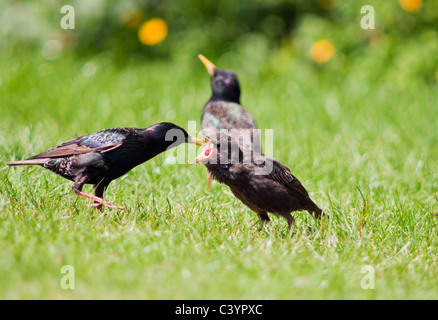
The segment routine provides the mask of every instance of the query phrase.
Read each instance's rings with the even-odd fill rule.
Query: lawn
[[[157,122],[170,121],[187,128],[189,121],[196,121],[199,130],[201,108],[210,96],[209,76],[195,55],[172,60],[134,60],[116,64],[108,53],[80,59],[67,54],[55,61],[45,61],[39,53],[16,48],[2,51],[0,59],[0,240],[0,299],[380,299],[438,299],[438,225],[437,208],[438,176],[438,134],[437,85],[414,77],[396,82],[379,74],[371,65],[344,71],[297,61],[283,68],[281,59],[248,58],[244,52],[212,60],[216,65],[237,71],[242,87],[242,102],[254,115],[261,129],[274,129],[273,156],[289,167],[302,182],[318,205],[331,216],[329,220],[316,221],[305,212],[293,213],[296,220],[291,237],[284,219],[273,217],[268,227],[261,231],[257,216],[234,198],[227,187],[214,182],[210,193],[206,191],[206,169],[201,165],[169,164],[167,160],[174,152],[165,153],[141,165],[111,184],[106,195],[108,201],[128,207],[123,211],[105,209],[103,214],[90,207],[87,199],[77,197],[71,190],[72,183],[40,167],[6,167],[5,162],[34,155],[69,139],[106,128],[121,127],[146,127]],[[74,268],[74,289],[63,289],[61,268],[66,265]],[[194,160],[186,155],[185,163]],[[178,153],[187,147],[179,146]]]

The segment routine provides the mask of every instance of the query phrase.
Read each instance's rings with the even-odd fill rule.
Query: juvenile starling
[[[124,207],[117,206],[103,200],[103,194],[111,181],[120,177],[138,165],[154,157],[160,153],[184,143],[203,145],[201,141],[187,134],[185,130],[175,124],[163,122],[151,126],[145,129],[131,128],[123,128],[107,129],[73,139],[42,153],[21,161],[7,162],[8,166],[29,165],[39,165],[52,171],[61,176],[74,182],[72,189],[77,195],[86,197],[94,200],[93,206],[101,209],[102,205],[111,208],[124,209]],[[84,184],[94,184],[95,196],[82,191]]]
[[[244,150],[252,150],[257,153],[261,152],[260,136],[254,118],[251,113],[240,105],[240,86],[236,74],[231,71],[218,68],[206,58],[202,55],[197,55],[203,63],[209,74],[211,79],[212,95],[208,102],[204,106],[201,117],[201,123],[204,134],[211,135],[223,129],[227,130],[236,137],[240,135],[239,141],[240,147]],[[211,176],[208,173],[208,189],[210,189]]]
[[[253,154],[243,151],[233,140],[231,136],[222,134],[215,137],[206,138],[207,142],[203,151],[194,161],[204,164],[215,180],[229,186],[233,194],[248,207],[257,213],[263,226],[270,221],[267,213],[273,213],[286,219],[290,230],[294,221],[291,211],[307,210],[314,217],[320,219],[324,213],[310,198],[306,190],[298,179],[291,173],[290,169],[283,165],[277,160],[262,154]]]

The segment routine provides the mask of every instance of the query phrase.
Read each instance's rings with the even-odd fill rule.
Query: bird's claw
[[[111,209],[125,210],[125,207],[115,205],[108,202],[104,200],[102,201],[96,201],[92,204],[89,206],[98,208],[102,206],[103,206],[107,207]]]

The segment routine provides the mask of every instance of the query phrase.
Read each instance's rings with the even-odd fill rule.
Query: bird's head
[[[189,135],[184,129],[172,123],[166,122],[161,122],[151,126],[146,129],[146,134],[155,141],[161,145],[164,150],[166,150],[177,146],[183,143],[187,143],[199,145],[205,144],[200,140],[194,137]]]
[[[214,134],[209,133],[208,135],[205,135],[206,142],[202,151],[198,156],[192,163],[193,164],[199,162],[207,166],[214,165],[230,165],[240,163],[242,162],[244,157],[243,153],[238,144],[232,136],[228,134],[224,133],[215,132]]]
[[[237,77],[235,73],[229,70],[220,69],[218,68],[206,58],[202,55],[198,55],[199,58],[203,63],[207,70],[210,75],[213,94],[212,95],[212,99],[219,99],[232,102],[240,103],[240,88],[239,83]]]

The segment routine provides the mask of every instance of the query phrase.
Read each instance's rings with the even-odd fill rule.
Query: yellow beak
[[[198,57],[202,62],[206,68],[211,77],[212,76],[214,75],[214,69],[216,69],[216,66],[201,54],[199,54]]]
[[[204,142],[194,137],[189,135],[187,141],[187,143],[199,145],[197,146],[203,146],[204,144]]]

